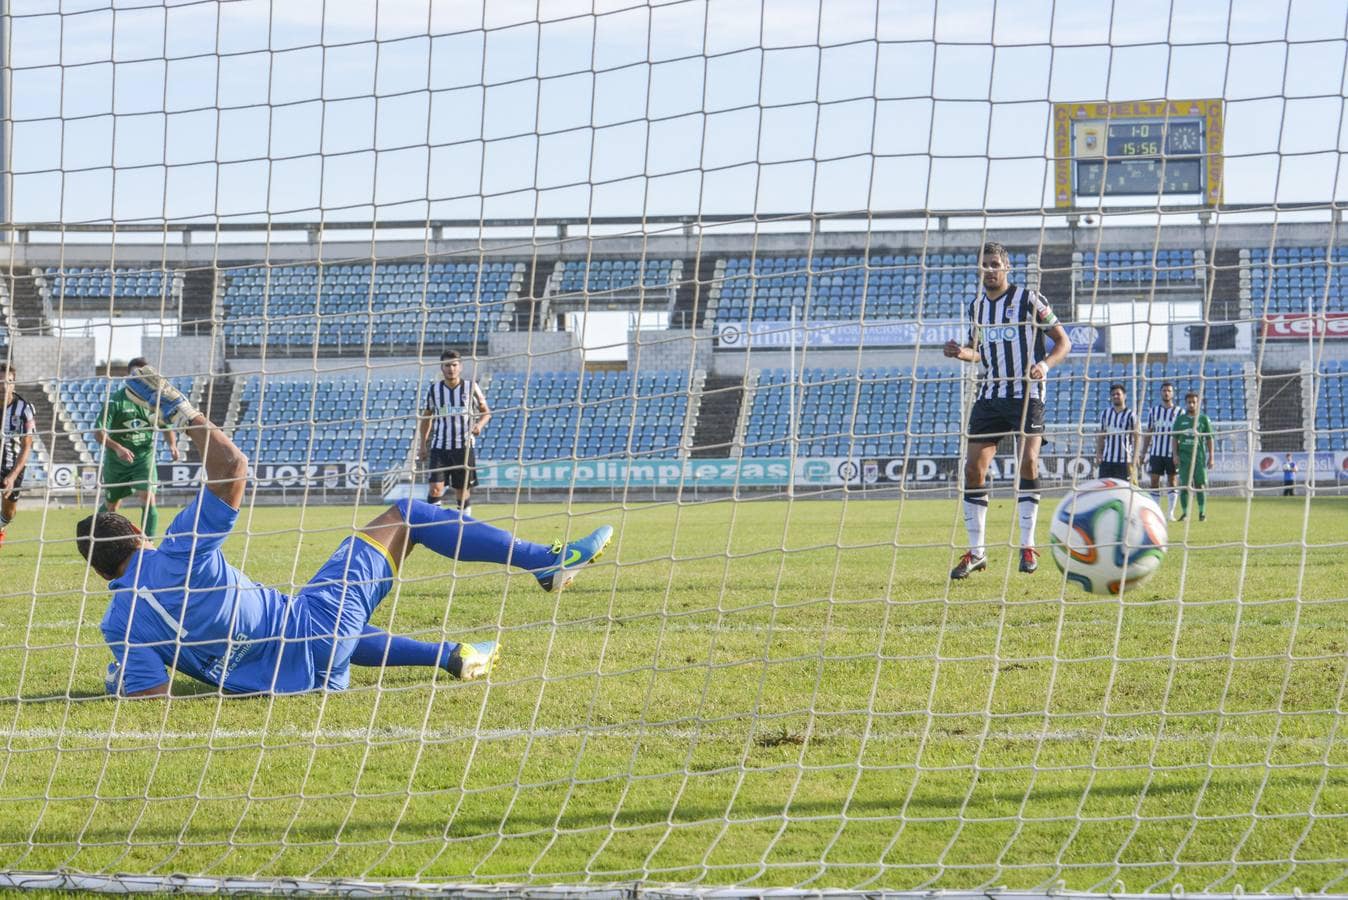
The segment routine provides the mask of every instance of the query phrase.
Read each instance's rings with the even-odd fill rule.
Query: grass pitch
[[[561,597],[542,594],[531,576],[414,553],[375,622],[423,638],[501,639],[504,658],[489,683],[460,684],[425,669],[356,670],[348,693],[279,698],[219,698],[179,678],[174,701],[117,702],[103,697],[102,582],[87,579],[70,539],[79,511],[24,511],[0,554],[0,869],[542,882],[663,882],[878,889],[1066,886],[1079,889],[1194,890],[1348,890],[1348,742],[1341,727],[1348,666],[1348,500],[1213,500],[1207,523],[1172,525],[1170,553],[1157,577],[1121,600],[1092,597],[1065,583],[1047,557],[1035,577],[1014,571],[1012,500],[993,502],[991,570],[952,586],[946,577],[964,533],[954,501],[761,501],[691,505],[478,506],[478,515],[541,542],[611,522],[619,533],[609,552]],[[349,531],[377,510],[302,506],[246,510],[225,552],[255,579],[288,588],[304,582]]]

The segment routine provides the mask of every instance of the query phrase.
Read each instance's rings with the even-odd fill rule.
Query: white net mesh
[[[1122,4],[797,2],[539,3],[8,2],[6,12],[8,265],[0,305],[17,398],[4,418],[5,476],[24,470],[0,553],[0,885],[48,889],[617,894],[809,891],[1345,892],[1344,595],[1347,309],[1339,230],[1345,16],[1334,4]],[[541,591],[537,574],[456,542],[411,555],[369,621],[408,642],[356,654],[346,690],[228,696],[249,656],[357,632],[300,628],[303,588],[342,542],[397,501],[428,496],[418,417],[429,408],[439,428],[473,431],[472,515],[566,559],[597,527],[612,525],[615,541],[563,594]],[[124,623],[101,577],[70,546],[76,523],[108,503],[155,535],[214,533],[195,516],[170,524],[201,486],[202,434],[150,437],[132,406],[115,418],[127,362],[139,354],[161,371],[248,456],[248,483],[222,557],[251,580],[129,591],[162,631],[137,645],[174,673],[171,698],[109,699],[103,676]],[[1023,575],[1014,441],[992,462],[986,571],[950,579],[969,542],[961,502],[975,374],[942,351],[966,340],[983,243],[1004,243],[1013,281],[1047,297],[1074,346],[1047,381],[1038,572]],[[1111,386],[1122,385],[1152,459],[1172,430],[1154,410],[1193,391],[1214,430],[1209,490],[1183,502],[1162,473],[1153,493],[1169,521],[1169,552],[1155,577],[1116,596],[1088,595],[1049,561],[1050,513],[1067,490],[1092,476]],[[502,646],[490,677],[457,681],[445,641]],[[455,349],[484,399],[434,394],[443,349]],[[274,591],[289,624],[258,632],[252,581]],[[143,660],[124,663],[113,689],[158,688]],[[162,513],[141,512],[153,477]]]

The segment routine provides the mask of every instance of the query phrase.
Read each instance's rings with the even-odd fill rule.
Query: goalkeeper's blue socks
[[[406,637],[393,635],[367,623],[351,657],[351,663],[358,666],[375,667],[415,666],[422,667],[438,667],[448,671],[451,657],[458,644],[451,642],[425,642]]]
[[[486,562],[507,564],[534,572],[555,564],[558,554],[549,547],[520,539],[499,528],[463,515],[458,510],[441,508],[425,501],[408,499],[397,503],[410,527],[409,536],[412,543],[423,546],[444,557],[469,562]]]

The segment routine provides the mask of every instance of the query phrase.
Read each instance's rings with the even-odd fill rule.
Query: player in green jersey
[[[145,409],[129,399],[124,388],[113,393],[104,405],[95,424],[94,438],[105,448],[102,469],[103,494],[97,512],[117,512],[122,500],[134,495],[139,499],[143,508],[142,531],[151,537],[157,533],[158,513],[155,498],[156,473],[155,440],[156,429],[147,416]],[[164,430],[172,459],[176,462],[180,457],[174,431]],[[127,365],[127,374],[148,363],[144,358],[135,358]]]
[[[1176,416],[1173,426],[1174,442],[1174,460],[1180,483],[1181,521],[1188,517],[1190,492],[1196,493],[1199,521],[1206,520],[1206,492],[1208,467],[1212,465],[1215,457],[1213,430],[1208,417],[1199,411],[1199,395],[1191,391],[1185,395],[1185,411]]]

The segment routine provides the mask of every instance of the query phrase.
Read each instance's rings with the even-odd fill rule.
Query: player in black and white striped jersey
[[[949,340],[943,349],[946,357],[981,365],[978,390],[968,426],[968,446],[964,469],[964,516],[970,547],[949,575],[956,580],[986,568],[985,534],[989,492],[984,479],[1002,437],[1020,437],[1018,506],[1021,540],[1020,572],[1033,573],[1037,568],[1035,533],[1039,500],[1038,460],[1044,425],[1045,380],[1048,374],[1071,350],[1070,340],[1047,301],[1036,292],[1009,282],[1009,255],[1002,244],[989,241],[982,248],[980,266],[983,290],[968,306],[969,332],[965,345]],[[1051,354],[1047,349],[1046,338],[1055,342]]]
[[[1160,481],[1162,476],[1166,476],[1168,487],[1167,493],[1169,519],[1175,521],[1178,498],[1177,475],[1174,461],[1173,426],[1180,409],[1174,402],[1175,390],[1173,384],[1169,381],[1161,383],[1161,403],[1149,409],[1144,426],[1146,442],[1143,453],[1147,456],[1151,493],[1157,504],[1161,506]]]
[[[0,398],[0,545],[3,543],[6,528],[15,517],[26,465],[32,450],[36,429],[34,407],[15,392],[16,370],[11,363],[0,362],[0,383],[4,392]]]
[[[1130,482],[1138,460],[1137,454],[1141,446],[1139,421],[1136,413],[1126,405],[1126,390],[1123,384],[1115,383],[1110,386],[1110,406],[1102,413],[1096,440],[1095,460],[1100,478],[1115,478]]]
[[[470,493],[477,483],[474,448],[475,440],[491,418],[491,411],[479,384],[462,378],[462,359],[454,349],[441,352],[441,378],[428,386],[422,402],[418,428],[418,460],[428,462],[428,490],[427,501],[434,504],[440,502],[447,476],[455,491],[458,508],[464,515],[471,515]]]

